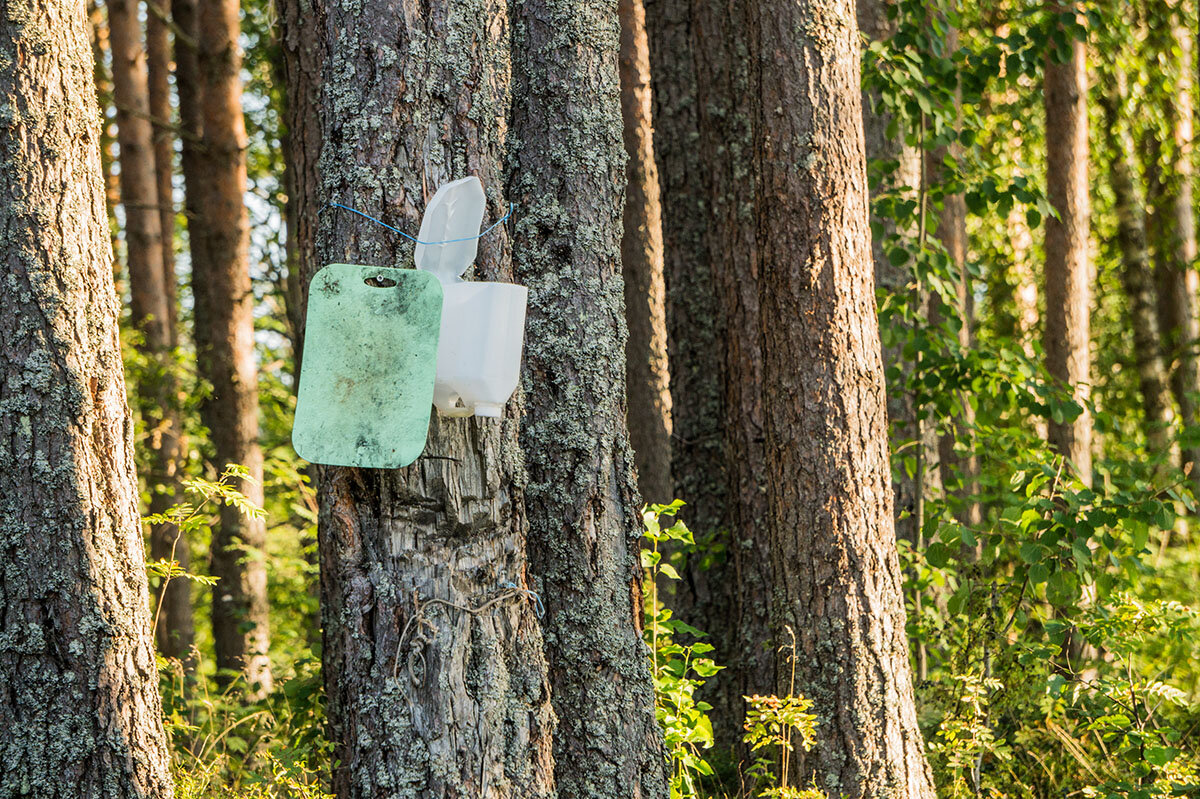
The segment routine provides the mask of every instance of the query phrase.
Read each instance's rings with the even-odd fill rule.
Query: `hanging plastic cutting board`
[[[300,381],[292,438],[295,451],[306,460],[322,464],[374,468],[398,468],[414,462],[424,450],[433,398],[443,293],[439,280],[429,272],[332,263],[315,274],[310,286]]]

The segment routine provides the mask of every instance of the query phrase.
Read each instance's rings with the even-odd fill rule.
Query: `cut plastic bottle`
[[[473,263],[478,251],[478,236],[486,204],[482,186],[477,177],[469,177],[440,186],[426,208],[419,234],[421,242],[449,242],[444,244],[418,244],[415,251],[416,267],[433,273],[443,285],[443,304],[433,405],[446,416],[475,416],[499,418],[519,381],[527,297],[526,287],[508,283],[463,281],[461,275]]]

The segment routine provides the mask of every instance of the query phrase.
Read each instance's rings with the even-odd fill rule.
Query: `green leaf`
[[[935,568],[943,568],[947,566],[950,560],[951,554],[950,550],[946,545],[938,542],[929,545],[925,553],[925,559],[928,564]]]

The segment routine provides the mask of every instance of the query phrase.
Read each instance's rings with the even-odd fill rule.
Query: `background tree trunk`
[[[119,263],[116,257],[119,248],[118,233],[115,210],[120,201],[119,178],[113,166],[115,162],[115,138],[112,134],[113,125],[107,114],[112,102],[112,90],[111,74],[108,64],[109,38],[105,9],[97,0],[88,0],[88,16],[94,68],[95,90],[100,105],[101,121],[100,150],[111,245],[114,256],[112,269],[119,289],[120,284]]]
[[[919,148],[907,144],[903,130],[894,136],[887,133],[892,120],[877,91],[864,88],[862,98],[865,151],[868,162],[886,162],[877,190],[894,190],[908,187],[915,194],[920,194],[923,178],[923,153]],[[917,420],[917,411],[912,393],[888,391],[887,403],[890,438],[898,448],[909,442],[921,441],[925,458],[936,452],[936,440]],[[872,221],[881,229],[881,236],[873,237],[872,246],[876,286],[894,294],[911,292],[912,274],[906,265],[894,266],[885,255],[884,241],[899,231],[895,219],[872,216]],[[894,516],[897,536],[911,542],[917,542],[917,482],[915,473],[902,467],[893,471]],[[897,21],[888,17],[888,9],[895,5],[894,0],[857,0],[856,15],[860,31],[870,41],[887,41],[896,33]],[[883,348],[884,366],[898,365],[902,368],[912,369],[903,356],[903,342]],[[916,301],[915,292],[909,301]]]
[[[171,789],[151,635],[130,415],[126,404],[99,149],[100,133],[87,20],[83,4],[36,0],[10,0],[0,21],[0,94],[7,99],[7,121],[0,129],[0,230],[5,231],[0,263],[0,379],[0,558],[6,567],[0,580],[0,720],[6,754],[0,761],[0,796],[76,797],[83,796],[166,797]]]
[[[509,193],[517,208],[513,250],[515,277],[530,290],[523,380],[527,400],[520,438],[528,469],[529,565],[547,608],[543,624],[553,703],[560,724],[554,747],[555,775],[560,797],[665,797],[664,761],[645,647],[640,637],[641,581],[638,553],[642,525],[625,422],[624,309],[620,264],[621,210],[624,175],[618,72],[619,35],[615,4],[602,0],[527,0],[515,6],[513,25],[513,103]]]
[[[661,212],[658,172],[654,158],[651,113],[650,67],[643,0],[618,0],[621,29],[620,79],[625,148],[628,159],[621,253],[629,336],[626,346],[627,415],[630,439],[636,457],[639,491],[648,502],[666,503],[674,499],[671,477],[671,398],[669,390]]]
[[[173,115],[170,85],[171,61],[171,46],[168,23],[171,1],[167,0],[146,0],[147,8],[146,29],[149,111],[153,126],[153,146],[162,248],[163,282],[169,316],[168,325],[172,345],[178,345],[178,309],[175,267],[175,217],[173,179],[174,169]]]
[[[1093,275],[1088,252],[1089,224],[1087,80],[1084,42],[1075,40],[1071,47],[1071,59],[1063,64],[1054,63],[1052,51],[1046,57],[1044,77],[1044,99],[1046,122],[1047,199],[1060,217],[1047,216],[1045,231],[1045,312],[1043,342],[1048,373],[1085,408],[1074,421],[1048,422],[1049,442],[1072,464],[1081,481],[1090,486],[1092,422],[1086,405],[1090,390],[1090,319]],[[1048,0],[1046,7],[1056,13],[1067,7],[1056,0]]]
[[[518,441],[519,396],[503,420],[433,418],[425,455],[409,468],[391,471],[324,467],[319,474],[321,579],[324,634],[323,664],[335,757],[334,788],[339,797],[554,796],[552,744],[554,721],[535,603],[507,586],[526,586],[524,471]],[[481,178],[494,215],[502,214],[505,116],[509,106],[508,18],[505,3],[493,0],[478,7],[442,0],[402,17],[384,0],[363,5],[336,1],[286,4],[282,11],[289,84],[289,119],[299,197],[297,237],[305,287],[320,264],[338,262],[407,266],[413,261],[411,244],[350,214],[325,213],[314,240],[319,197],[369,211],[415,233],[426,201],[441,183],[473,173]],[[484,280],[512,280],[511,251],[504,227],[482,239],[474,273]]]
[[[1185,20],[1195,20],[1195,4],[1182,0],[1175,9],[1162,2],[1162,10],[1170,21],[1165,52],[1175,59],[1175,92],[1163,100],[1162,108],[1173,139],[1169,153],[1173,156],[1167,170],[1168,180],[1159,181],[1159,191],[1151,191],[1149,202],[1156,228],[1151,234],[1157,295],[1157,314],[1162,344],[1162,356],[1168,369],[1170,386],[1179,410],[1180,423],[1188,428],[1200,424],[1196,395],[1200,390],[1200,360],[1197,356],[1200,328],[1196,305],[1200,285],[1195,266],[1197,246],[1193,201],[1193,101],[1194,37]],[[1192,464],[1191,481],[1195,493],[1200,494],[1200,445],[1185,445],[1181,452],[1183,465]],[[1163,148],[1159,146],[1147,171],[1157,174],[1161,169],[1157,155]]]
[[[137,406],[146,430],[150,466],[145,478],[150,496],[149,513],[162,513],[181,500],[180,480],[186,456],[182,444],[177,382],[172,353],[175,346],[173,272],[166,267],[161,221],[157,159],[159,155],[154,138],[146,52],[142,44],[142,29],[135,0],[108,0],[114,94],[120,150],[120,192],[125,215],[126,245],[133,325],[142,334],[141,349],[148,363],[138,376]],[[169,657],[186,658],[192,644],[193,628],[189,581],[181,579],[169,581],[165,592],[159,591],[155,599],[162,607],[155,632],[159,651]],[[187,538],[171,523],[151,526],[151,559],[176,559],[185,569],[190,562]],[[156,96],[160,114],[168,102]],[[161,83],[166,76],[156,75]]]
[[[789,641],[788,627],[797,637],[795,689],[812,700],[820,721],[814,752],[798,757],[797,767],[831,795],[855,798],[892,795],[933,798],[934,792],[915,713],[890,491],[884,385],[873,286],[859,78],[858,34],[850,0],[773,0],[756,5],[751,30],[759,56],[755,162],[761,176],[757,204],[763,362],[762,391],[766,439],[770,540],[774,575],[773,618],[777,641]],[[790,692],[790,665],[781,658],[776,689],[781,694]]]
[[[957,341],[962,351],[970,351],[973,343],[974,302],[967,262],[967,207],[964,193],[960,191],[946,191],[944,166],[947,156],[958,162],[962,160],[962,147],[956,141],[948,146],[936,148],[926,154],[926,171],[930,186],[941,184],[942,204],[938,211],[936,236],[946,251],[952,267],[956,296],[950,311],[959,321]],[[966,392],[959,391],[960,415],[954,419],[951,427],[939,436],[938,444],[939,482],[946,492],[959,523],[977,531],[982,523],[982,507],[974,497],[978,490],[979,461],[970,442],[975,422],[975,411],[967,400]],[[956,28],[945,23],[944,47],[948,54],[959,49],[959,34]],[[961,130],[962,109],[961,87],[956,87],[954,130]],[[956,447],[959,443],[967,454],[961,457]]]
[[[1145,209],[1134,182],[1134,157],[1132,137],[1118,114],[1123,100],[1114,93],[1103,97],[1106,134],[1112,154],[1110,170],[1115,210],[1118,224],[1117,239],[1121,254],[1121,278],[1129,308],[1134,356],[1142,402],[1144,430],[1149,453],[1166,453],[1170,447],[1170,426],[1174,418],[1166,373],[1160,351],[1161,339],[1159,332],[1154,283],[1147,242]]]
[[[246,136],[241,106],[238,0],[201,0],[196,18],[199,90],[202,127],[201,146],[191,153],[198,163],[184,165],[186,191],[200,194],[194,204],[189,196],[189,236],[202,241],[200,254],[193,243],[192,286],[195,299],[195,337],[199,375],[212,384],[212,393],[201,406],[202,417],[211,434],[217,471],[232,463],[247,467],[249,479],[236,481],[235,487],[257,505],[262,503],[263,455],[258,441],[257,366],[254,350],[253,296],[249,271],[249,226],[243,198],[246,184]],[[211,572],[219,580],[213,589],[212,619],[217,669],[242,672],[250,696],[263,696],[271,690],[272,679],[268,657],[269,629],[264,523],[222,506],[219,526],[212,531]],[[194,106],[184,119],[183,106],[198,99],[181,91],[180,102],[185,131],[196,123]],[[190,0],[176,0],[179,11],[190,24],[192,11]],[[192,75],[192,64],[185,65],[179,48],[181,88],[184,75]]]
[[[774,682],[774,653],[768,619],[769,561],[763,526],[766,514],[761,397],[761,365],[755,232],[753,211],[755,176],[753,171],[751,45],[743,34],[748,24],[745,7],[711,0],[689,5],[657,0],[647,3],[655,100],[656,146],[664,190],[664,230],[666,246],[667,311],[675,433],[673,463],[677,495],[690,503],[682,515],[716,557],[706,564],[694,558],[672,603],[678,616],[710,633],[717,661],[728,668],[710,679],[702,696],[716,708],[711,714],[718,748],[740,754],[744,695],[767,692]]]

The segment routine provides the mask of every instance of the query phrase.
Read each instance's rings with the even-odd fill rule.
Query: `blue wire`
[[[509,219],[513,211],[514,204],[509,202],[509,208],[507,213],[493,224],[477,235],[441,241],[427,242],[418,239],[405,232],[359,210],[331,201],[326,207],[338,208],[361,216],[415,243],[428,246],[442,245],[475,240],[481,238]]]

